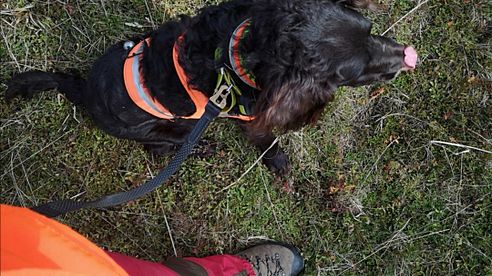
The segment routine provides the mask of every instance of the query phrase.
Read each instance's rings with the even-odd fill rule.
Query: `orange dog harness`
[[[209,99],[203,92],[195,89],[188,84],[189,80],[178,60],[179,53],[178,48],[178,42],[181,41],[183,36],[180,36],[174,45],[173,52],[173,62],[180,81],[195,105],[196,109],[194,114],[187,116],[176,116],[158,101],[154,97],[144,83],[143,75],[140,71],[140,62],[143,55],[144,43],[150,44],[150,38],[145,39],[134,46],[130,51],[124,63],[123,73],[125,86],[128,93],[133,102],[139,107],[152,115],[163,119],[172,120],[177,118],[184,119],[200,119],[205,111],[205,107]],[[234,115],[224,112],[219,116],[224,117],[234,118],[246,121],[251,121],[255,117],[247,115]],[[237,31],[242,32],[249,24],[244,24],[246,21],[237,28],[232,37],[231,41],[235,40]],[[244,81],[244,71],[239,77]],[[247,84],[252,86],[252,82],[249,78]],[[237,42],[233,47],[237,53]],[[239,59],[235,57],[232,62],[240,60]],[[237,66],[234,64],[235,71]]]
[[[133,47],[124,63],[124,81],[128,93],[133,102],[142,109],[151,114],[157,117],[169,120],[178,118],[170,112],[170,111],[154,98],[144,83],[143,77],[140,71],[140,64],[143,54],[144,43],[150,43],[150,38],[147,38]],[[175,45],[173,51],[173,61],[178,75],[181,82],[185,88],[196,107],[196,112],[189,116],[179,117],[185,119],[199,119],[203,114],[209,98],[201,92],[186,85],[188,80],[183,69],[179,64],[178,58],[177,45]]]

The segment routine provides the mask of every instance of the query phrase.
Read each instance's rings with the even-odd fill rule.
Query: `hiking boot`
[[[267,243],[254,246],[238,253],[235,255],[247,260],[252,266],[254,271],[257,276],[286,276],[297,275],[304,269],[304,261],[298,249],[292,246],[278,243]]]

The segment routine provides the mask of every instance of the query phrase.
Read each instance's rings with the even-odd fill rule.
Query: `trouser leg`
[[[181,258],[171,257],[162,264],[142,260],[109,251],[108,255],[126,271],[130,275],[152,275],[187,276],[217,276],[221,275],[228,276],[253,276],[254,272],[247,260],[231,255],[217,255],[200,258]]]

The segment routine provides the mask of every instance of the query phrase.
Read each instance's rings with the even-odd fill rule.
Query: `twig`
[[[168,221],[167,216],[162,206],[162,202],[160,194],[157,192],[156,191],[158,198],[162,213],[163,213],[166,226],[169,236],[173,250],[175,258],[176,257],[178,256],[174,240],[172,232]]]
[[[262,181],[264,185],[265,190],[267,197],[268,200],[272,209],[272,213],[274,217],[276,223],[278,227],[279,232],[282,236],[282,239],[284,239],[284,232],[286,232],[281,230],[282,226],[279,221],[275,210],[275,207],[271,199],[270,192],[269,194],[268,188],[266,182],[267,181]]]
[[[27,161],[34,157],[46,149],[50,147],[67,135],[73,132],[73,130],[72,130],[65,132],[65,133],[42,148],[27,158],[23,160],[18,164],[12,167],[11,170],[13,170],[18,167],[25,163]],[[4,177],[9,172],[5,173],[0,177],[0,178]]]
[[[93,212],[94,214],[105,222],[112,227],[115,231],[115,232],[119,232],[121,234],[127,239],[131,241],[135,247],[139,249],[139,252],[146,255],[148,259],[152,259],[151,255],[143,248],[140,246],[141,242],[139,242],[126,232],[122,230],[122,227],[119,227],[110,221],[107,217],[107,216],[102,213],[98,212]]]
[[[104,0],[99,1],[101,2],[101,6],[104,12],[105,17],[108,17],[107,10],[106,11]]]
[[[247,174],[251,171],[266,154],[278,141],[280,139],[277,137],[272,143],[260,156],[242,175],[234,182],[221,190],[219,191],[221,192],[225,191],[229,189],[235,185]]]
[[[381,122],[381,125],[385,119],[389,117],[398,116],[407,117],[415,120],[425,124],[428,125],[429,125],[429,123],[418,118],[417,117],[402,113],[390,113],[392,114],[387,114],[379,118],[376,122]],[[382,128],[382,125],[381,126]]]
[[[26,206],[24,199],[24,197],[20,195],[25,193],[18,187],[17,182],[13,168],[11,171],[12,182],[14,186],[15,190],[21,204],[21,206]],[[11,169],[13,167],[14,153],[12,153],[10,162],[11,166],[10,164]],[[2,193],[3,195],[3,192]]]
[[[418,9],[423,5],[429,1],[430,0],[424,0],[424,1],[420,3],[406,14],[399,19],[394,23],[385,31],[380,35],[383,36],[392,29],[400,22],[407,17],[412,13]]]
[[[350,265],[352,266],[348,268],[343,271],[342,270],[342,274],[347,271],[351,269],[357,265],[363,262],[379,252],[380,251],[387,248],[393,243],[393,241],[401,239],[401,237],[398,237],[402,231],[406,228],[409,223],[411,219],[408,219],[406,223],[403,226],[403,227],[398,230],[390,239],[386,241],[380,246],[370,254],[359,261],[353,264]],[[395,238],[396,236],[396,240]]]
[[[174,240],[170,226],[164,209],[163,206],[161,197],[158,191],[156,191],[158,201],[159,201],[160,208],[164,216],[164,218],[166,226],[170,239],[174,254],[175,257],[177,257],[177,252]],[[147,164],[147,168],[149,172],[151,177],[153,178],[154,176],[148,165]]]
[[[16,13],[20,13],[29,12],[27,11],[35,6],[33,4],[29,4],[24,7],[17,8],[13,9],[0,10],[0,15],[7,15],[12,16],[18,14]]]
[[[149,15],[149,18],[151,22],[153,28],[154,28],[155,30],[156,26],[153,19],[152,14],[150,10],[149,4],[148,4],[147,0],[143,1],[145,2],[145,4],[147,11]]]
[[[385,153],[397,140],[394,140],[389,144],[387,146],[379,156],[372,166],[370,170],[366,176],[363,182],[364,183],[365,183],[374,170],[377,165],[382,157]]]
[[[5,34],[4,31],[3,27],[0,24],[0,29],[3,40],[4,38],[6,49],[7,51],[10,56],[15,63],[19,71],[21,70],[21,67],[10,46],[9,43],[8,39]]]
[[[445,145],[452,146],[474,150],[479,151],[485,153],[492,154],[492,152],[487,150],[481,149],[476,147],[464,145],[462,144],[448,142],[433,140],[429,143],[432,144]]]
[[[341,272],[341,274],[342,274],[353,268],[359,264],[365,261],[376,254],[380,251],[384,249],[386,249],[390,246],[393,246],[399,244],[399,242],[393,243],[395,241],[402,240],[402,237],[397,237],[395,240],[395,236],[403,230],[406,226],[406,223],[403,228],[398,231],[395,235],[393,235],[391,239],[387,241],[380,247],[373,251],[372,253],[365,257],[361,260],[355,263],[350,267]],[[429,236],[437,235],[446,232],[450,231],[450,229],[439,230],[441,231],[432,232],[428,233],[421,236],[418,236],[414,238],[406,240],[407,241],[404,242],[409,243],[413,241],[425,238]]]

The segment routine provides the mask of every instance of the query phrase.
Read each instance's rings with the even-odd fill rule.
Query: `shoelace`
[[[257,255],[253,256],[249,256],[243,255],[242,257],[246,258],[248,261],[254,268],[259,274],[256,276],[286,276],[285,271],[281,264],[280,254],[276,253],[272,256],[268,255],[264,255],[264,257],[258,256]],[[261,273],[263,267],[266,271],[266,275]],[[250,259],[254,257],[254,260]]]

